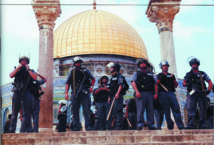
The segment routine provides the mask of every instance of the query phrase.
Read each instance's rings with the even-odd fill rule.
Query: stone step
[[[7,134],[3,134],[2,137],[3,139],[12,138],[27,138],[36,137],[34,138],[47,137],[60,136],[67,137],[65,136],[73,137],[92,136],[127,136],[132,135],[136,136],[147,135],[184,135],[209,134],[214,134],[214,130],[208,129],[206,130],[158,130],[154,131],[150,130],[143,131],[145,130],[140,131],[134,130],[116,131],[80,131],[72,132],[72,131],[61,133],[56,132],[54,133],[23,133]]]
[[[95,144],[93,145],[100,144],[146,144],[150,143],[155,144],[182,144],[199,144],[203,143],[204,145],[213,143],[214,136],[213,138],[214,131],[212,130],[172,130],[166,130],[162,131],[86,131],[77,132],[55,133],[30,133],[8,134],[2,134],[2,144],[5,145],[19,144],[22,145],[26,144],[45,145],[54,144],[52,145],[59,144],[61,145],[66,144]]]

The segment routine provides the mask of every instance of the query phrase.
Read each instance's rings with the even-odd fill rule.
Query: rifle
[[[73,109],[73,107],[80,92],[83,92],[85,94],[89,93],[87,91],[83,89],[83,84],[86,78],[86,74],[85,73],[82,81],[80,84],[77,84],[76,88],[80,88],[76,91],[75,90],[76,94],[74,94],[75,96],[74,102],[72,108],[71,109],[71,113]]]
[[[189,94],[192,95],[196,92],[202,97],[206,97],[200,89],[200,87],[196,84],[194,84],[191,80],[188,75],[185,77],[185,78],[187,82],[189,82],[192,86],[193,89],[192,90]]]

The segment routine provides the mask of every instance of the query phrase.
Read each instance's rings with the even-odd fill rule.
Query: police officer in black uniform
[[[68,76],[66,83],[65,94],[65,98],[67,101],[69,97],[68,92],[71,85],[72,92],[71,95],[72,111],[74,119],[73,118],[74,130],[72,131],[80,131],[81,128],[79,120],[79,113],[80,105],[82,105],[84,114],[85,122],[85,127],[87,131],[91,130],[90,112],[91,102],[90,93],[93,92],[93,86],[95,82],[95,78],[94,77],[88,69],[86,68],[81,67],[81,65],[83,62],[82,58],[77,56],[73,60],[75,68],[71,70],[71,71]],[[78,96],[77,97],[78,90],[79,92]],[[82,87],[81,85],[82,83]],[[81,91],[80,89],[81,87]]]
[[[105,129],[109,130],[109,121],[106,121],[106,117],[107,117],[109,111],[110,105],[108,102],[109,94],[110,90],[109,92],[109,87],[107,83],[108,83],[109,79],[107,75],[105,74],[103,75],[102,75],[100,79],[99,78],[100,83],[99,87],[95,89],[93,95],[94,93],[94,98],[98,98],[99,102],[98,109],[98,113],[100,114],[98,114],[100,122],[100,130],[107,130]]]
[[[122,130],[123,128],[123,95],[125,95],[125,92],[123,90],[124,81],[125,79],[123,75],[119,73],[120,69],[120,65],[118,63],[114,63],[112,62],[107,65],[108,69],[109,68],[112,75],[112,78],[110,80],[110,103],[112,103],[115,98],[115,100],[113,106],[112,113],[111,113],[115,118],[115,122],[116,126],[115,130]]]
[[[212,84],[211,80],[208,75],[204,72],[199,70],[198,68],[200,64],[200,61],[196,58],[192,58],[189,62],[189,64],[191,67],[192,68],[190,72],[186,73],[185,78],[184,76],[183,86],[186,87],[187,87],[187,97],[186,104],[187,102],[188,120],[186,129],[195,129],[194,120],[195,120],[197,104],[197,102],[200,109],[200,113],[199,128],[202,129],[206,129],[207,115],[207,101],[206,96],[211,92]],[[205,82],[206,81],[209,85],[208,90],[205,83]]]
[[[157,78],[158,86],[158,91],[159,95],[158,96],[165,115],[167,124],[167,128],[170,130],[173,130],[174,128],[174,123],[171,118],[170,111],[171,108],[176,124],[179,129],[184,129],[184,125],[181,118],[180,106],[179,106],[175,93],[175,88],[177,88],[178,84],[176,80],[174,75],[168,72],[169,63],[167,61],[163,60],[164,61],[161,61],[159,65],[162,70],[162,72],[158,74]]]
[[[15,133],[17,121],[18,112],[20,111],[21,107],[22,105],[23,107],[23,114],[25,122],[22,126],[24,132],[30,132],[32,131],[31,124],[31,118],[33,101],[34,95],[30,89],[32,87],[33,83],[33,81],[37,79],[37,75],[35,73],[34,74],[30,68],[29,70],[29,58],[25,56],[21,56],[23,57],[19,58],[19,62],[20,64],[9,74],[10,78],[11,78],[15,77],[14,82],[14,88],[11,90],[14,92],[12,100],[12,115],[10,127],[9,132],[11,133]]]
[[[151,130],[156,130],[156,128],[154,124],[154,119],[153,100],[153,96],[156,100],[157,98],[157,85],[154,78],[153,74],[149,73],[147,70],[148,61],[146,59],[140,58],[139,58],[137,62],[140,69],[136,72],[134,72],[132,79],[132,86],[135,91],[136,102],[137,110],[137,130],[142,130],[143,127],[145,123],[144,118],[144,112],[146,108],[147,121],[148,129]]]

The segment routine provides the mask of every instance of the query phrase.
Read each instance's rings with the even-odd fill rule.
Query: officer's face
[[[163,71],[166,72],[168,71],[168,67],[170,66],[166,65],[163,65],[162,68]]]
[[[194,69],[198,69],[198,65],[197,64],[193,64],[190,66]]]
[[[80,67],[81,65],[81,63],[75,63],[75,66]]]
[[[141,63],[140,66],[140,68],[146,68],[146,63]]]
[[[110,69],[111,74],[112,72],[113,74],[114,69],[112,66]]]
[[[22,66],[26,66],[27,64],[27,60],[23,59],[22,58],[21,63]]]
[[[108,80],[105,78],[104,77],[102,81],[105,85],[106,84]]]

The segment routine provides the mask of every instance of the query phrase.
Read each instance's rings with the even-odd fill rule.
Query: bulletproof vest
[[[136,102],[134,99],[130,99],[128,105],[127,111],[130,112],[137,113]]]
[[[105,90],[102,90],[97,94],[99,98],[99,103],[105,102],[108,101],[109,93],[109,92]],[[104,87],[104,85],[102,85],[98,88]],[[106,87],[108,87],[107,85]]]
[[[159,73],[158,76],[158,78],[162,78],[160,79],[160,83],[166,88],[167,88],[168,91],[172,91],[175,92],[175,88],[174,77],[172,77],[170,73],[167,73],[166,75],[163,73]],[[166,91],[159,83],[158,88],[158,92]]]
[[[193,84],[197,84],[202,92],[202,87],[199,73],[195,74],[195,72],[194,74],[192,70],[188,73],[187,74],[189,77],[191,81],[192,79]],[[203,71],[199,71],[201,72],[203,87],[204,85],[204,90],[206,90],[205,78],[204,73]],[[188,92],[191,92],[192,88],[192,87],[191,83],[188,83],[187,88]]]
[[[115,95],[118,90],[119,86],[118,81],[118,77],[120,74],[121,73],[117,73],[111,76],[113,77],[110,79],[109,90],[110,88],[110,96]]]
[[[153,74],[147,72],[145,73],[141,71],[137,71],[137,79],[136,83],[138,91],[154,91],[155,80],[154,79]]]
[[[15,81],[16,87],[21,87],[16,89],[20,90],[23,90],[27,81],[29,75],[30,75],[28,71],[26,71],[26,69],[21,67],[19,71],[16,73],[14,83]],[[33,84],[33,80],[31,76],[27,87],[27,88],[31,88],[29,87]]]
[[[86,76],[86,78],[84,82],[83,81],[83,85],[84,87],[82,88],[89,88],[90,86],[90,81],[87,73],[86,72],[86,68],[82,68],[79,70],[75,70],[75,87],[78,86],[79,83],[80,85],[84,77],[84,73]],[[70,81],[73,82],[73,75],[74,68],[71,72],[72,76],[71,78],[72,80]],[[72,90],[73,88],[73,83],[71,84]]]

